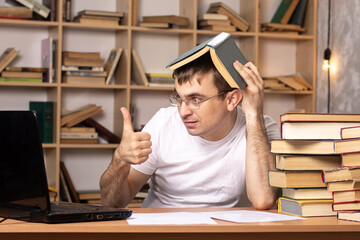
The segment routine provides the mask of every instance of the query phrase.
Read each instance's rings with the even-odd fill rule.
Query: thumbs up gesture
[[[122,139],[120,144],[115,153],[115,157],[117,157],[121,160],[125,161],[131,164],[140,164],[144,162],[148,159],[149,155],[152,151],[151,146],[152,145],[151,141],[151,137],[149,133],[143,132],[134,132],[131,121],[131,117],[129,111],[123,107],[120,109],[124,118]]]

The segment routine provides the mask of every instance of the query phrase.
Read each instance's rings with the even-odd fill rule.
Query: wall
[[[332,0],[331,9],[331,21],[330,48],[332,52],[331,59],[336,65],[336,69],[330,73],[331,85],[331,99],[330,112],[339,113],[360,113],[360,103],[357,99],[360,92],[360,70],[359,65],[360,47],[358,43],[360,36],[359,28],[360,24],[360,19],[358,15],[360,11],[360,0]],[[322,64],[324,52],[327,44],[328,6],[328,0],[318,0],[318,47],[317,51],[318,55],[317,84],[317,91],[316,112],[327,112],[327,72],[322,70]]]

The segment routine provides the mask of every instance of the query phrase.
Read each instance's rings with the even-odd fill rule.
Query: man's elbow
[[[275,204],[275,201],[273,199],[269,200],[265,199],[261,200],[262,199],[252,202],[253,207],[258,210],[265,210],[273,208]]]

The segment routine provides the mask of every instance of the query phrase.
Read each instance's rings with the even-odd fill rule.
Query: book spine
[[[32,110],[36,112],[37,117],[40,129],[41,139],[42,139],[42,143],[52,143],[53,141],[53,103],[51,102],[30,102],[30,107],[29,105],[30,110]]]

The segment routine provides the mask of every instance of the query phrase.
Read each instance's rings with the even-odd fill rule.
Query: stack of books
[[[204,13],[199,17],[198,24],[198,28],[200,29],[216,31],[226,31],[224,32],[236,31],[236,27],[232,24],[227,15],[215,13]]]
[[[147,79],[148,77],[149,86],[163,86],[174,87],[175,81],[171,73],[146,73]]]
[[[323,179],[327,184],[328,191],[332,192],[333,202],[333,210],[338,212],[338,219],[360,221],[360,123],[359,126],[351,127],[346,127],[341,129],[341,141],[335,143],[335,149],[341,156],[341,167],[333,169],[323,170]]]
[[[225,4],[221,2],[214,2],[216,3],[211,3],[208,10],[207,9],[207,13],[215,13],[225,15],[228,17],[233,27],[226,27],[230,30],[226,30],[225,27],[221,27],[215,26],[217,27],[209,26],[207,29],[223,31],[236,31],[237,28],[241,31],[245,32],[249,30],[249,23],[232,9]]]
[[[282,0],[276,10],[273,16],[269,22],[263,23],[261,25],[261,30],[264,32],[273,32],[291,34],[297,34],[305,32],[305,29],[302,27],[304,22],[308,0]]]
[[[291,214],[301,216],[327,216],[336,215],[332,208],[333,201],[331,192],[327,190],[327,186],[322,177],[323,171],[330,169],[336,169],[341,167],[341,157],[339,152],[335,149],[335,145],[342,142],[340,133],[342,128],[356,126],[360,124],[360,115],[354,114],[332,114],[310,113],[287,113],[280,116],[281,124],[281,139],[271,141],[271,152],[276,154],[276,170],[269,170],[269,185],[275,187],[282,188],[282,195],[279,199],[278,204],[278,211],[282,213]]]
[[[157,15],[155,16],[144,16],[143,15],[142,20],[143,21],[138,24],[142,27],[161,28],[172,28],[176,26],[177,27],[185,27],[189,26],[189,19],[186,17],[174,15]]]
[[[77,16],[74,17],[74,22],[84,23],[89,24],[97,24],[111,26],[118,26],[121,20],[124,16],[124,13],[118,12],[107,11],[91,10],[83,10],[78,12]]]
[[[68,51],[64,51],[62,57],[63,64],[62,68],[63,72],[63,83],[76,84],[105,84],[105,79],[107,75],[106,71],[104,71],[104,60],[100,56],[100,52],[84,52]]]

